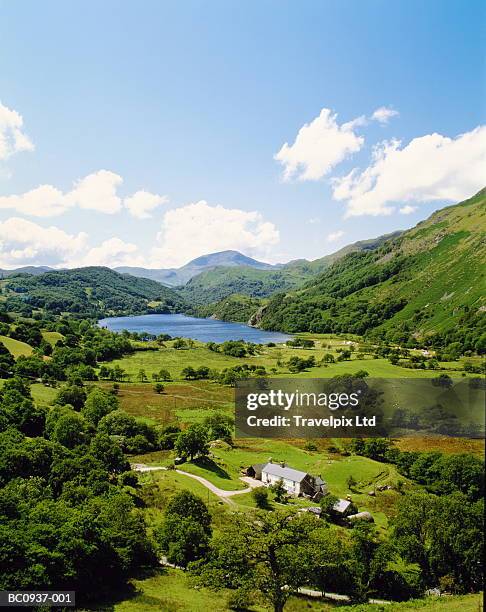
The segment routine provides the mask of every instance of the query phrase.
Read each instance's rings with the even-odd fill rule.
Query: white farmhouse
[[[269,462],[261,468],[261,480],[264,485],[269,486],[281,481],[285,489],[290,495],[295,496],[306,495],[312,497],[316,495],[322,496],[326,491],[326,483],[319,477],[314,477],[307,473],[288,467],[283,464]]]

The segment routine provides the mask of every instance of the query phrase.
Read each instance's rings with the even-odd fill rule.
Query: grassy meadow
[[[317,363],[321,362],[325,354],[332,353],[336,359],[339,354],[338,349],[350,348],[347,340],[304,334],[301,336],[315,340],[315,347],[307,349],[288,347],[282,344],[273,347],[261,346],[257,354],[243,358],[237,358],[208,350],[205,344],[196,341],[191,348],[177,349],[173,348],[173,342],[167,342],[165,346],[160,348],[146,343],[144,348],[150,350],[140,350],[131,355],[110,362],[110,367],[117,365],[125,370],[132,381],[136,381],[139,372],[142,368],[150,380],[152,374],[163,368],[169,371],[174,380],[180,380],[182,370],[186,367],[196,368],[202,365],[218,371],[243,364],[262,366],[267,370],[268,375],[287,377],[296,375],[289,372],[285,364],[293,356],[305,358],[314,356]],[[387,358],[375,359],[368,354],[359,352],[359,344],[355,343],[357,349],[349,360],[328,364],[319,365],[300,373],[298,377],[309,378],[330,377],[342,374],[352,374],[360,370],[366,370],[371,377],[396,378],[429,378],[437,376],[437,371],[405,368],[399,365],[392,365]],[[439,365],[452,375],[457,374],[461,366],[460,362],[448,362]],[[363,354],[363,358],[357,359],[357,354]]]

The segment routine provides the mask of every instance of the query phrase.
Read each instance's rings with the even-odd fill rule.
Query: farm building
[[[251,466],[247,469],[247,475],[262,481],[264,485],[269,486],[273,485],[280,481],[282,482],[285,489],[290,495],[295,496],[305,495],[317,500],[327,492],[327,487],[325,482],[319,477],[315,477],[305,472],[293,469],[283,464],[269,462],[263,465],[259,464]]]
[[[262,470],[264,466],[265,468],[266,463],[259,463],[261,464],[256,464],[249,466],[246,470],[246,476],[257,479],[257,480],[261,480],[262,476]]]
[[[357,514],[357,508],[350,499],[338,499],[338,501],[333,505],[332,509],[332,513],[336,518],[340,519],[344,519],[353,514]]]

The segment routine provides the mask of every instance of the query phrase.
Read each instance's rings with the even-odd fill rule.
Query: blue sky
[[[28,264],[177,266],[202,253],[232,248],[274,263],[302,257],[314,259],[352,242],[413,225],[439,207],[469,196],[484,185],[486,143],[484,124],[485,97],[484,46],[485,4],[477,1],[249,1],[109,1],[18,1],[0,4],[0,267],[15,267]]]

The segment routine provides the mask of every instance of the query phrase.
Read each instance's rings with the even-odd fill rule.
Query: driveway
[[[223,490],[218,487],[205,478],[179,469],[174,470],[180,474],[195,479],[200,483],[221,499],[227,503],[234,505],[234,502],[230,498],[234,496],[251,492],[254,488],[262,486],[261,481],[248,477],[242,477],[239,479],[249,486],[247,488],[238,490]],[[135,471],[142,473],[150,472],[154,471],[167,470],[167,467],[155,466],[151,466],[140,463],[135,464],[131,464],[131,468]]]
[[[175,471],[180,474],[187,476],[196,480],[224,501],[231,504],[235,504],[229,498],[233,497],[233,496],[251,492],[252,488],[251,485],[247,488],[240,490],[224,490],[219,488],[212,483],[206,479],[200,476],[196,475],[177,469]]]

